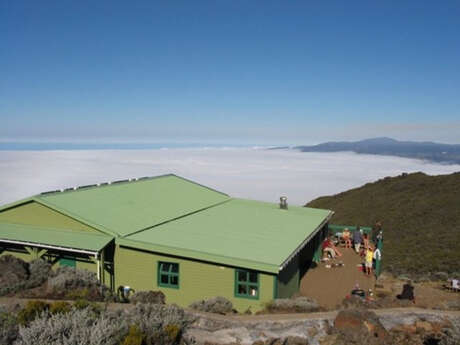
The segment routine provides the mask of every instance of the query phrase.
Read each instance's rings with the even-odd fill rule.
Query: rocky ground
[[[439,311],[414,308],[397,308],[373,311],[358,309],[352,309],[335,312],[329,312],[301,314],[243,316],[224,316],[204,314],[196,314],[197,318],[195,322],[187,331],[184,336],[184,340],[188,344],[208,345],[213,344],[225,345],[229,344],[266,345],[302,345],[375,344],[398,344],[417,345],[432,344],[447,345],[460,344],[460,311]]]

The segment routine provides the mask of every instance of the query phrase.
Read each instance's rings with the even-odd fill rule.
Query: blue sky
[[[200,142],[268,144],[299,144],[341,139],[350,140],[376,136],[389,136],[401,139],[460,142],[460,2],[381,1],[205,1],[10,1],[0,0],[0,141],[105,141]]]

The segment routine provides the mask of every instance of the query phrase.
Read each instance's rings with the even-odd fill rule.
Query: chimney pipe
[[[288,209],[287,198],[288,197],[283,196],[281,197],[280,198],[280,209],[284,209],[286,210]]]

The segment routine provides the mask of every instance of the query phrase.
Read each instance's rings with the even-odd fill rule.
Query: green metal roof
[[[5,240],[31,243],[31,245],[43,245],[57,247],[63,247],[71,249],[88,250],[88,251],[97,252],[104,248],[113,238],[113,237],[105,235],[94,234],[87,232],[67,231],[64,229],[49,228],[18,224],[0,223],[0,241]]]
[[[229,199],[228,195],[224,194],[174,175],[166,175],[161,177],[141,179],[136,181],[116,183],[102,186],[83,188],[72,191],[56,192],[35,196],[34,200],[107,233],[122,236],[154,226],[207,208],[225,201]]]
[[[125,237],[116,239],[116,243],[123,245],[164,253],[234,266],[245,267],[269,272],[278,273],[281,266],[292,253],[320,226],[332,215],[332,211],[301,207],[289,206],[289,210],[281,210],[277,204],[238,199],[231,199],[226,202],[186,217],[151,228]]]

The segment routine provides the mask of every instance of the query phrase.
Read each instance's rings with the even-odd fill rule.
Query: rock
[[[341,310],[334,321],[334,327],[338,330],[343,333],[356,335],[359,334],[367,336],[371,335],[376,338],[383,339],[387,337],[388,333],[380,322],[376,314],[370,311],[358,309]]]
[[[449,277],[448,273],[444,272],[436,272],[431,275],[432,280],[447,281],[448,277]]]
[[[340,335],[336,334],[330,334],[332,335],[328,335],[323,338],[319,340],[320,345],[335,345],[337,342],[338,336]]]
[[[159,291],[138,291],[140,292],[136,292],[129,298],[130,302],[134,304],[139,303],[148,304],[146,303],[157,304],[165,304],[165,296],[163,292]]]
[[[429,322],[425,321],[416,321],[415,325],[416,329],[422,329],[426,332],[430,332],[433,331],[433,327],[432,326]]]
[[[308,345],[309,343],[307,340],[307,339],[295,336],[289,336],[285,339],[284,344],[285,345]]]

